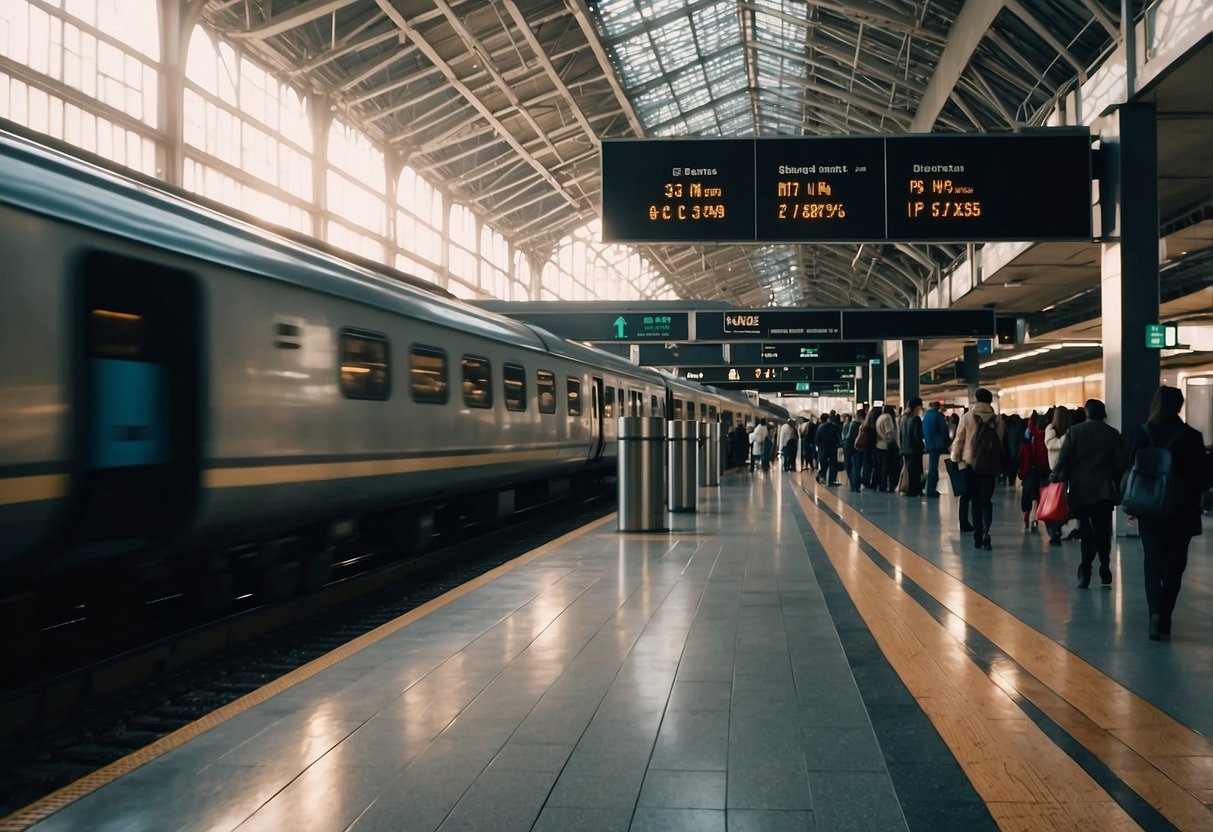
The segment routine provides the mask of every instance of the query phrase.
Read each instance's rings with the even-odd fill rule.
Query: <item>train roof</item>
[[[517,321],[403,283],[202,206],[149,185],[87,163],[0,130],[0,202],[147,245],[399,313],[421,318],[484,337],[543,350],[546,345],[532,330]]]

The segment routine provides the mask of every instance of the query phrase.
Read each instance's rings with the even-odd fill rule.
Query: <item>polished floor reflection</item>
[[[1017,531],[1010,497],[999,497],[993,553],[964,547],[950,499],[927,501],[822,488],[795,474],[730,474],[719,489],[703,489],[698,513],[673,516],[671,534],[620,535],[611,522],[569,537],[468,592],[459,593],[307,679],[71,804],[35,829],[579,830],[903,830],[1211,828],[1213,760],[1206,738],[1213,727],[1213,561],[1195,550],[1170,644],[1146,641],[1132,541],[1121,544],[1112,590],[1076,590],[1072,578],[1077,543],[1057,549]]]

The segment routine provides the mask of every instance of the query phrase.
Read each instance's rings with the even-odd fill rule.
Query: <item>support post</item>
[[[878,351],[881,357],[870,361],[868,369],[869,373],[869,402],[874,406],[878,403],[884,404],[886,392],[886,367],[883,347]]]
[[[900,382],[899,386],[900,394],[900,401],[902,408],[906,407],[912,398],[920,397],[920,344],[918,340],[902,340],[900,344],[900,359],[899,364]]]
[[[980,385],[980,358],[976,345],[965,345],[963,352],[963,358],[964,376],[966,381],[970,408],[975,403],[977,390]]]

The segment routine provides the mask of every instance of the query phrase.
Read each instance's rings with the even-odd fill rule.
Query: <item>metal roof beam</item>
[[[1112,38],[1114,42],[1119,42],[1121,38],[1119,23],[1117,19],[1113,18],[1098,0],[1082,0],[1083,5],[1091,12],[1093,17],[1109,34]]]
[[[315,58],[299,65],[291,70],[290,75],[297,77],[308,73],[349,54],[392,40],[399,40],[401,34],[394,28],[390,31],[371,36],[364,40],[349,43],[339,48],[324,51]]]
[[[809,0],[810,5],[827,10],[851,20],[863,20],[880,28],[911,35],[938,44],[943,40],[938,34],[922,27],[914,17],[901,14],[889,8],[855,0]]]
[[[1004,4],[1005,0],[969,0],[964,4],[948,32],[946,45],[936,64],[936,68],[921,99],[910,126],[910,132],[921,133],[931,132],[961,76]]]
[[[1087,68],[1080,63],[1063,43],[1045,27],[1032,13],[1016,0],[1003,0],[1007,8],[1023,21],[1028,27],[1051,47],[1068,63],[1076,70],[1080,84],[1087,80]]]
[[[408,23],[403,12],[395,7],[393,0],[375,0],[380,7],[406,36],[416,44],[431,62],[441,70],[453,87],[495,127],[503,140],[542,177],[574,208],[578,207],[575,199],[564,192],[562,187],[542,163],[524,149],[518,141],[474,92],[458,77],[453,68],[427,40]]]
[[[531,50],[543,67],[548,77],[567,103],[575,119],[594,145],[600,144],[599,138],[576,100],[547,55],[520,9],[514,0],[502,0],[511,18],[518,27]]]
[[[356,3],[359,0],[308,0],[285,12],[271,17],[261,25],[242,32],[231,32],[231,36],[243,39],[264,40],[319,19]]]
[[[645,136],[645,130],[630,100],[616,76],[610,60],[589,17],[589,13],[584,0],[565,0],[566,5],[576,20],[597,60],[599,65],[635,135],[639,137]]]

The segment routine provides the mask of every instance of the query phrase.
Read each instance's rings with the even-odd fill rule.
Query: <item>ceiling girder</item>
[[[264,40],[319,19],[354,4],[358,0],[307,0],[288,11],[271,17],[259,26],[249,28],[245,31],[232,33],[236,37],[247,39]]]
[[[935,70],[920,101],[909,130],[915,133],[931,132],[961,76],[1004,4],[1004,0],[967,0],[948,32],[945,48],[938,58]]]

